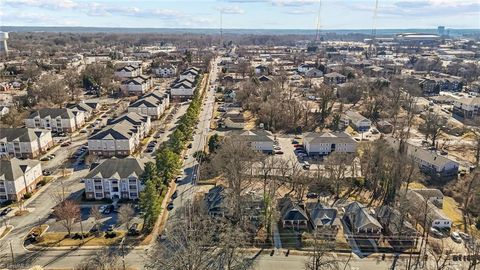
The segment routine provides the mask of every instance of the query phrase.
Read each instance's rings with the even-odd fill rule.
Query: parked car
[[[277,151],[276,150],[275,154],[281,155],[285,153],[282,151]]]
[[[4,209],[0,212],[0,216],[4,216],[11,212],[13,209],[12,207],[8,207]]]
[[[471,236],[463,232],[458,232],[459,236],[464,240],[471,240]]]
[[[307,198],[312,199],[318,198],[320,196],[316,193],[311,192],[306,194]]]
[[[178,194],[178,192],[176,191],[172,194],[171,198],[173,199],[177,198]]]
[[[461,243],[462,242],[462,238],[460,236],[458,232],[452,232],[451,235],[452,240],[457,243]]]
[[[87,133],[87,130],[85,129],[83,129],[78,132],[80,133]]]
[[[310,168],[310,166],[309,162],[305,161],[304,160],[303,165],[302,167],[307,170],[311,169]]]
[[[193,146],[192,142],[191,144],[190,142],[188,145],[188,148],[192,148]]]
[[[114,207],[113,205],[110,205],[106,206],[106,207],[103,212],[103,214],[109,214],[113,212],[114,208]]]
[[[170,202],[167,206],[167,210],[169,211],[173,209],[174,207],[174,206],[173,202]]]
[[[52,174],[52,172],[48,170],[47,171],[46,169],[42,171],[43,176],[48,176]]]
[[[64,142],[59,146],[64,147],[71,145],[72,143],[69,141],[65,141],[67,142]]]
[[[107,231],[109,232],[112,232],[114,228],[114,225],[110,225],[107,227]]]
[[[431,229],[430,227],[430,234],[435,237],[440,238],[444,236],[440,231],[432,227]]]
[[[182,178],[182,176],[177,176],[175,180],[176,183],[180,182]]]

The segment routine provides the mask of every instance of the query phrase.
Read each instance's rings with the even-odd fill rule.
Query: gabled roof
[[[337,216],[337,209],[323,206],[320,202],[316,202],[314,203],[307,203],[307,210],[310,216],[311,221],[314,226],[315,227],[329,225],[333,225]]]
[[[264,141],[273,142],[273,136],[271,132],[264,130],[251,130],[243,131],[245,130],[241,130],[237,131],[231,131],[227,134],[230,136],[235,136],[239,138],[240,140],[251,141]]]
[[[281,209],[280,213],[283,221],[308,221],[309,219],[307,214],[303,208],[298,204],[293,202],[290,198],[282,198],[279,202],[280,209]]]
[[[144,164],[138,160],[133,158],[128,158],[122,159],[112,158],[106,160],[89,172],[84,178],[88,179],[91,178],[102,178],[104,179],[109,178],[122,179],[130,177],[138,178],[139,176],[143,174],[144,168]]]
[[[368,209],[360,203],[358,202],[351,202],[345,209],[345,213],[344,217],[349,217],[351,223],[352,222],[353,222],[354,228],[359,229],[368,225],[372,225],[381,229],[382,225],[372,216],[367,212]]]
[[[405,236],[418,234],[416,233],[418,232],[414,229],[413,225],[406,220],[406,216],[402,218],[401,213],[397,210],[389,206],[382,206],[376,210],[376,216],[381,225],[385,228],[388,228],[389,235],[401,235]]]
[[[134,70],[140,69],[140,67],[131,65],[127,65],[127,66],[122,67],[116,70],[118,72],[124,71],[127,72],[136,71]]]
[[[138,107],[152,107],[150,108],[158,107],[161,103],[162,105],[162,101],[157,99],[158,98],[151,96],[147,96],[149,97],[146,97],[139,99],[128,106],[131,107],[135,108]]]
[[[143,123],[147,122],[147,121],[149,117],[144,115],[139,114],[135,112],[129,112],[127,113],[122,115],[114,119],[111,119],[107,121],[107,124],[112,125],[112,124],[116,124],[125,121],[127,121],[133,125],[137,126],[142,124]]]
[[[106,127],[98,132],[92,135],[87,139],[91,140],[126,140],[130,139],[133,134],[137,131],[136,127],[129,123],[117,123],[119,124],[110,125]]]
[[[33,119],[37,117],[44,118],[48,117],[55,118],[59,117],[62,119],[71,119],[75,117],[75,115],[71,109],[65,108],[43,108],[39,110],[32,113],[28,118],[29,119]]]
[[[14,181],[22,176],[33,167],[37,166],[40,162],[36,160],[22,160],[15,158],[8,160],[0,160],[0,180],[10,181]]]
[[[345,143],[357,144],[357,142],[349,135],[344,132],[328,132],[320,133],[312,132],[308,132],[303,135],[305,141],[311,144],[330,144]]]
[[[324,77],[331,78],[337,78],[337,77],[341,78],[345,78],[347,77],[337,72],[330,72],[332,73],[328,73],[324,75]]]
[[[45,134],[50,133],[50,132],[51,131],[42,129],[22,128],[0,128],[0,141],[10,142],[14,141],[25,142],[31,142],[36,140]]]
[[[350,110],[345,113],[346,115],[351,121],[357,123],[355,122],[363,121],[367,121],[371,122],[371,121],[359,113],[355,111]]]

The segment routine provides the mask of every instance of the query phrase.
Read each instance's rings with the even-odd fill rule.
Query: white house
[[[37,183],[43,179],[42,170],[40,162],[35,160],[22,160],[15,158],[8,160],[0,160],[0,202],[11,201],[17,201],[24,197],[24,193],[31,192],[36,188]]]
[[[471,98],[460,98],[454,101],[453,106],[453,115],[468,119],[473,119],[479,116],[480,114],[480,97],[475,97]]]
[[[253,150],[260,151],[266,153],[271,153],[275,150],[273,149],[274,145],[274,137],[271,132],[264,130],[250,130],[246,131],[233,131],[229,132],[229,136],[232,136],[242,141],[246,141],[250,145]]]
[[[112,159],[108,159],[93,169],[84,177],[85,189],[85,194],[87,199],[93,199],[98,200],[107,198],[110,199],[131,199],[135,200],[139,198],[140,193],[144,187],[140,179],[141,176],[144,170],[144,164],[138,160],[133,158],[119,159],[114,158]]]
[[[85,117],[83,111],[74,111],[70,109],[66,108],[43,108],[31,114],[25,121],[26,127],[31,128],[39,128],[51,130],[55,132],[73,132],[79,129],[84,125],[85,121]]]
[[[199,69],[192,67],[190,68],[189,68],[184,71],[179,75],[179,79],[180,81],[186,79],[190,80],[190,81],[194,82],[197,77],[200,73]]]
[[[0,156],[7,155],[22,158],[35,158],[52,147],[54,143],[51,134],[50,130],[43,129],[21,128],[0,128]]]
[[[306,152],[311,156],[320,155],[327,155],[333,152],[352,153],[356,152],[357,142],[349,135],[343,132],[332,132],[320,133],[311,132],[303,134],[303,141]]]
[[[315,69],[317,68],[315,64],[305,63],[307,64],[301,64],[297,67],[297,71],[300,73],[306,74],[304,73],[306,73],[310,70]]]
[[[173,100],[185,100],[193,97],[195,89],[196,89],[194,81],[191,80],[187,78],[183,78],[185,79],[175,80],[170,89],[170,95]]]
[[[0,117],[1,117],[9,113],[9,111],[10,111],[8,107],[4,106],[1,106],[0,104]]]
[[[353,111],[347,111],[346,114],[346,119],[347,117],[349,123],[356,131],[363,132],[367,131],[370,129],[372,122],[368,119],[357,112]]]
[[[406,210],[410,215],[414,222],[412,223],[417,223],[421,225],[425,224],[427,230],[431,227],[439,229],[445,229],[449,230],[452,225],[452,220],[447,217],[443,212],[443,211],[436,206],[429,200],[425,198],[419,193],[413,190],[408,190],[406,198],[407,201]]]
[[[114,73],[115,76],[121,78],[131,78],[136,77],[141,75],[142,71],[141,67],[139,66],[131,65],[127,65],[116,70]]]
[[[176,75],[177,69],[176,67],[171,64],[167,64],[169,65],[163,65],[153,69],[154,74],[160,77],[172,77]]]

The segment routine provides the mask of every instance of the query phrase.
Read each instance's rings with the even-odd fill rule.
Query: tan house
[[[21,128],[0,128],[0,155],[7,155],[22,158],[35,158],[52,147],[54,143],[51,134],[50,130],[43,129]]]
[[[42,170],[40,162],[35,160],[22,160],[15,158],[8,160],[0,160],[0,202],[11,201],[17,201],[24,197],[24,193],[31,192],[36,188],[37,183],[43,179]]]

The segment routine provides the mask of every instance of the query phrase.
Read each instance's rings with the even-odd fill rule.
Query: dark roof
[[[143,123],[147,122],[147,121],[149,117],[144,115],[139,114],[135,112],[129,112],[127,113],[122,115],[114,119],[111,119],[107,121],[107,124],[111,125],[113,124],[115,124],[125,121],[131,122],[130,123],[137,126],[142,124]]]
[[[128,158],[122,159],[112,158],[106,160],[89,172],[84,178],[88,179],[91,178],[110,178],[123,179],[131,176],[137,178],[141,176],[144,170],[144,164],[138,160],[133,158]]]
[[[9,160],[0,160],[0,180],[10,181],[14,181],[25,174],[25,172],[29,171],[32,167],[36,166],[41,163],[40,162],[35,160],[22,160],[15,158],[13,158]]]
[[[280,199],[279,204],[282,220],[283,221],[289,220],[290,221],[294,220],[303,221],[308,221],[309,219],[307,214],[303,208],[297,203],[294,203],[289,197]]]

